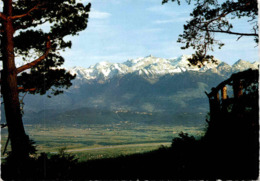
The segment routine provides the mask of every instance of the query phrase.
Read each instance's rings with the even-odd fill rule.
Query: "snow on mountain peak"
[[[251,63],[247,61],[240,59],[238,61],[233,64],[232,68],[232,72],[238,72],[243,70],[250,69],[250,68],[253,69],[257,69],[259,64],[259,62],[255,63]]]
[[[122,64],[129,66],[127,67],[131,67],[136,64],[142,60],[144,59],[141,57],[140,58],[127,60],[127,61]]]
[[[172,64],[173,66],[188,67],[189,65],[189,63],[188,58],[192,58],[191,57],[190,55],[183,55],[175,59],[173,59]]]
[[[86,68],[75,67],[69,71],[72,73],[76,73],[78,79],[93,79],[102,78],[106,80],[115,76],[128,74],[129,73],[135,73],[139,75],[143,75],[147,76],[156,77],[161,76],[167,74],[172,74],[179,73],[187,71],[196,71],[203,72],[214,69],[214,72],[218,72],[221,73],[227,70],[230,70],[231,68],[229,65],[216,59],[217,64],[211,62],[207,63],[201,69],[197,66],[191,65],[188,59],[191,58],[191,55],[183,55],[179,57],[170,59],[160,58],[149,55],[149,56],[128,60],[126,62],[120,63],[101,62],[97,64],[86,69]],[[236,72],[238,68],[239,69],[258,67],[259,63],[252,64],[242,60],[240,60],[232,66],[232,71]]]
[[[259,61],[256,61],[252,63],[252,64],[254,68],[254,69],[258,69],[260,64]]]

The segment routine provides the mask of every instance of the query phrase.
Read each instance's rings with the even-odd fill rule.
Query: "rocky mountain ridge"
[[[167,74],[171,74],[171,75],[188,71],[203,72],[210,71],[222,75],[230,74],[241,71],[251,68],[253,69],[257,69],[259,65],[259,62],[250,63],[250,62],[243,60],[239,60],[231,66],[226,63],[216,59],[217,63],[207,63],[201,68],[191,65],[187,59],[191,57],[190,55],[183,55],[177,58],[168,59],[155,57],[151,55],[135,59],[127,60],[126,62],[120,63],[101,62],[87,68],[79,67],[74,67],[69,70],[72,74],[76,74],[78,80],[107,80],[112,78],[116,76],[120,76],[128,74],[133,74],[145,76],[149,78],[157,78]]]

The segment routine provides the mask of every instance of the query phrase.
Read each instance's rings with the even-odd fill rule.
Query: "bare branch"
[[[229,12],[224,13],[226,12],[224,12],[220,15],[214,19],[204,22],[200,22],[206,24],[207,25],[215,21],[220,20],[222,19],[220,18],[223,18],[227,16],[229,14],[235,11],[231,11]]]
[[[203,28],[199,26],[194,25],[194,27],[198,28],[200,30],[208,32],[219,33],[223,33],[236,35],[243,36],[254,36],[258,37],[258,36],[257,32],[253,33],[245,33],[233,32],[228,30],[224,30],[220,28],[219,29],[221,30],[208,29],[208,28],[207,26]]]
[[[243,35],[240,35],[237,39],[237,41],[241,38],[242,38]]]
[[[48,42],[46,44],[46,50],[44,54],[38,58],[33,61],[22,66],[18,68],[17,69],[17,74],[24,71],[25,70],[29,69],[35,66],[39,63],[46,58],[51,50],[51,45],[50,38],[48,35]]]
[[[254,33],[241,33],[228,31],[220,30],[208,30],[209,32],[220,33],[224,33],[236,35],[243,36],[257,36],[258,38],[258,34]]]

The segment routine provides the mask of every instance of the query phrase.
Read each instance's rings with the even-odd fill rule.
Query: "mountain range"
[[[182,73],[187,71],[204,72],[208,71],[212,71],[221,75],[228,73],[228,74],[240,71],[251,68],[255,69],[258,68],[259,63],[257,62],[251,63],[243,60],[239,60],[232,66],[220,61],[221,60],[216,59],[216,63],[207,63],[201,68],[190,64],[187,59],[192,57],[189,55],[183,55],[177,58],[169,59],[160,58],[149,55],[150,56],[129,60],[122,63],[117,63],[101,62],[89,67],[90,68],[75,67],[69,70],[72,74],[76,74],[78,80],[97,80],[102,81],[110,79],[117,76],[122,76],[128,74],[134,74],[149,78],[150,79],[155,79],[167,74],[171,74]]]
[[[24,100],[24,121],[27,123],[59,123],[69,124],[73,123],[82,124],[107,124],[113,122],[132,121],[140,123],[169,124],[202,124],[208,111],[208,99],[204,92],[210,92],[211,88],[216,86],[221,82],[229,77],[233,73],[245,70],[250,68],[258,70],[259,62],[251,63],[243,60],[239,60],[231,66],[224,62],[216,59],[216,63],[207,63],[201,68],[191,65],[187,59],[192,56],[184,55],[176,58],[168,59],[160,58],[150,55],[146,57],[129,60],[122,63],[117,63],[101,62],[88,68],[78,67],[74,67],[68,70],[72,74],[76,74],[76,79],[72,81],[73,85],[69,89],[65,90],[63,94],[47,98],[47,96],[33,95],[27,95]]]

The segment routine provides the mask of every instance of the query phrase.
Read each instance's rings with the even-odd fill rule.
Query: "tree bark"
[[[233,86],[234,98],[236,99],[240,97],[243,93],[243,88],[241,80],[237,79],[239,80],[234,80],[233,82]]]
[[[17,161],[28,157],[29,153],[28,152],[28,137],[25,133],[20,108],[19,96],[17,82],[17,73],[15,64],[14,47],[13,35],[14,33],[13,23],[11,18],[8,18],[12,16],[12,0],[4,0],[4,14],[6,15],[7,19],[2,21],[3,29],[4,31],[2,35],[1,45],[1,49],[3,58],[2,85],[2,91],[4,103],[7,124],[8,126],[8,130],[10,138],[12,151],[12,155]]]

